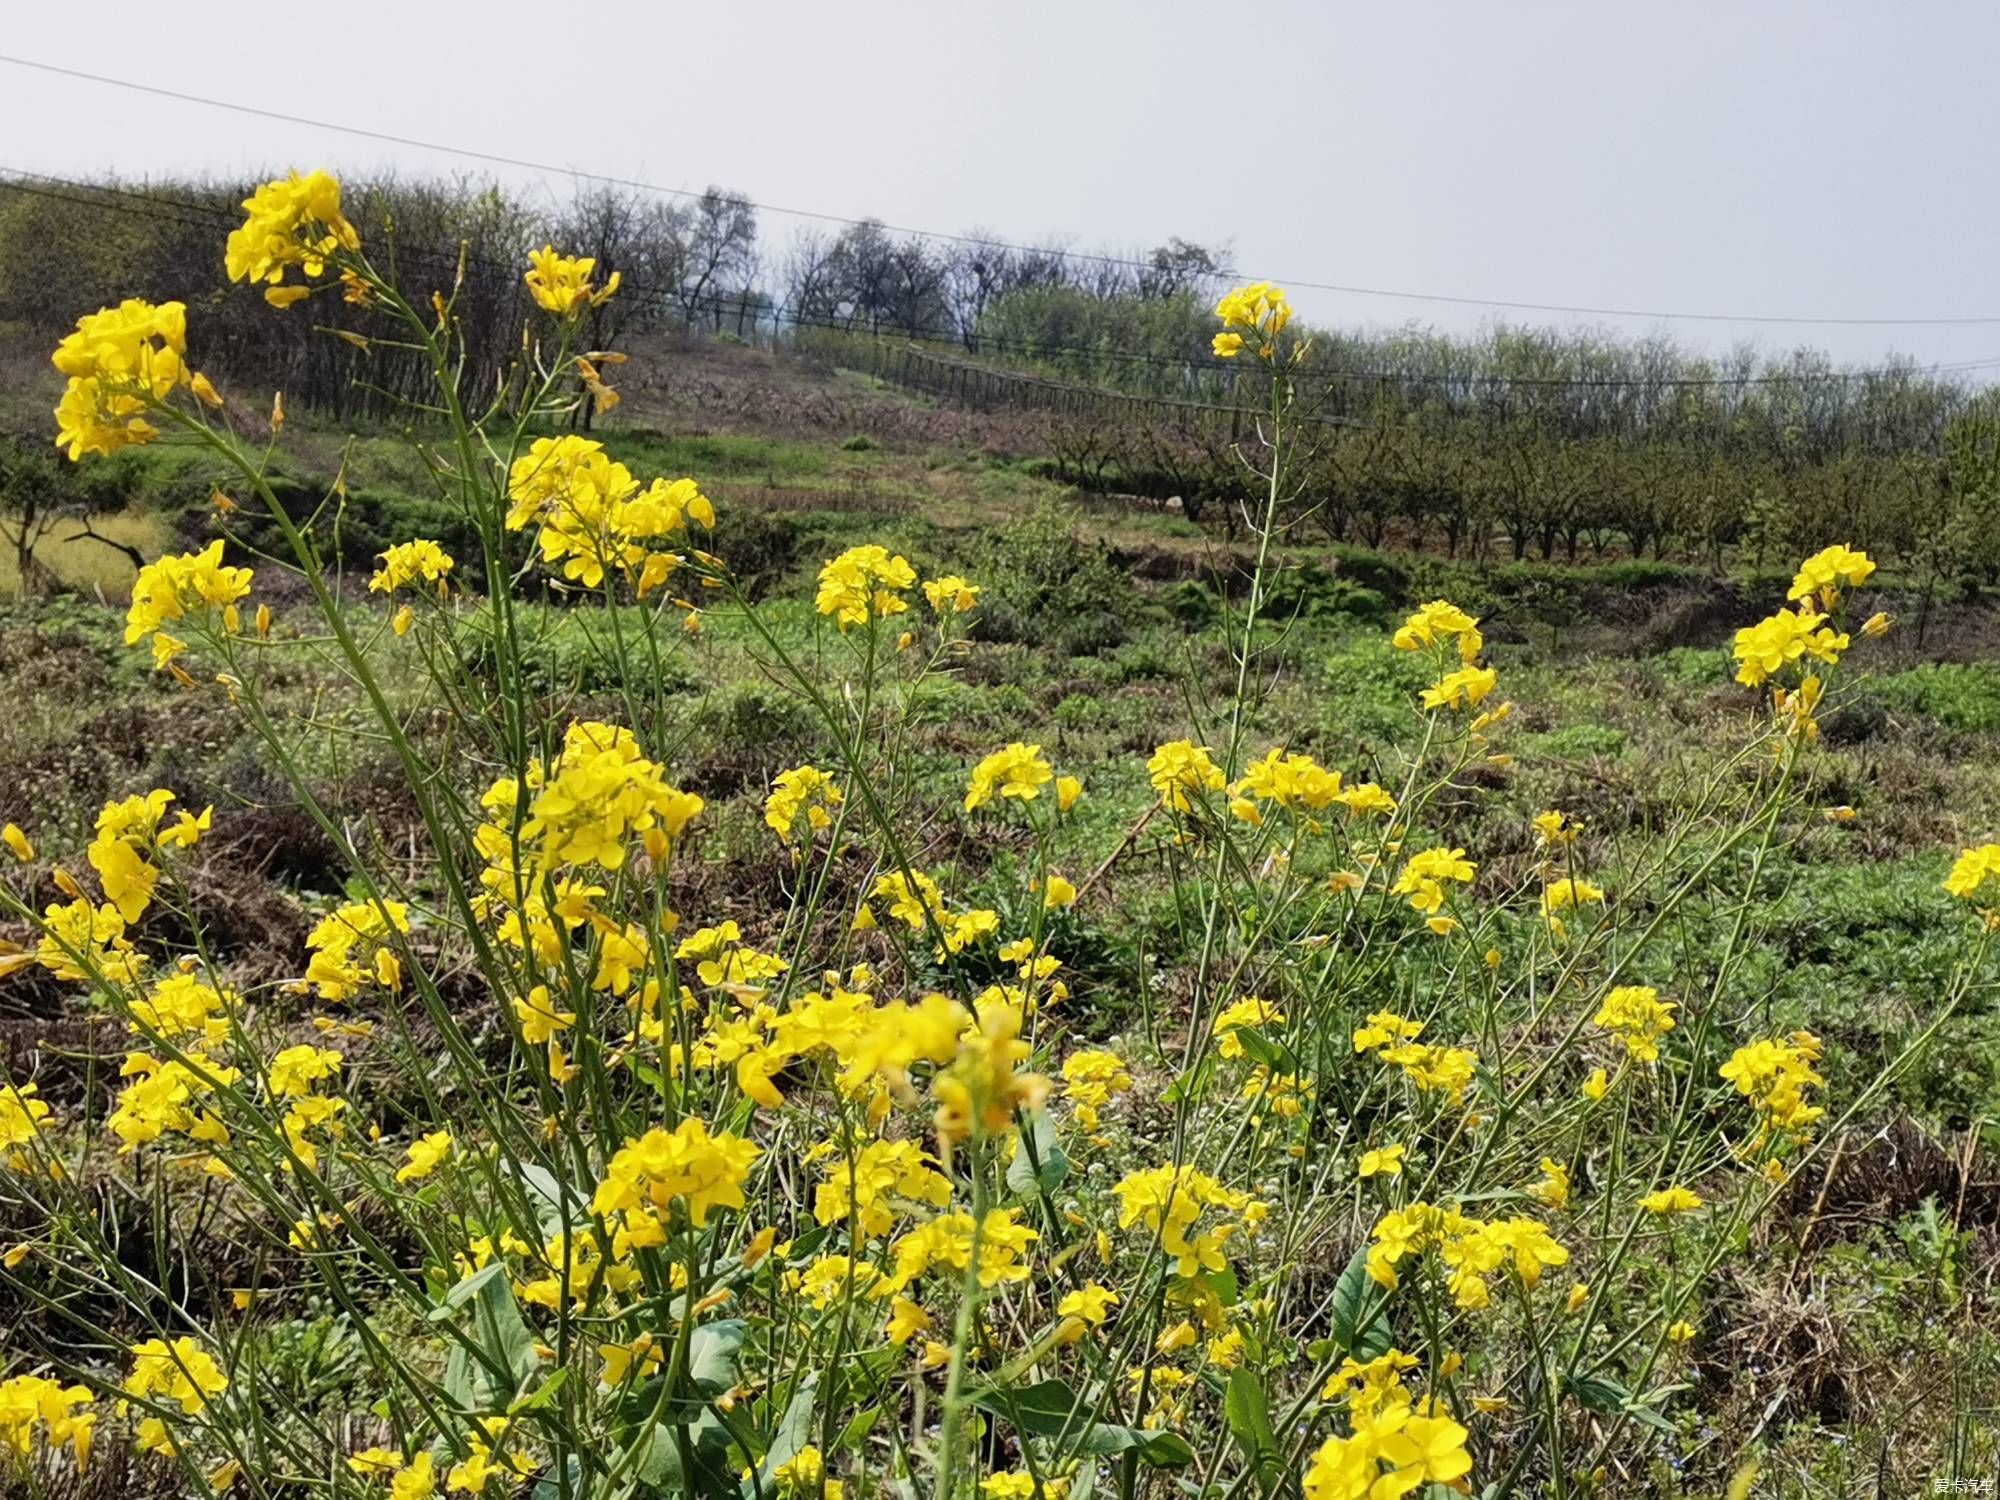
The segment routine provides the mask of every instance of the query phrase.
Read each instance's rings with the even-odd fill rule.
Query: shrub
[[[1067,509],[1057,502],[1044,502],[1017,526],[987,536],[973,557],[984,591],[973,629],[977,639],[1001,642],[1055,642],[1069,655],[1096,654],[1125,640],[1134,607],[1133,586],[1113,565],[1104,546],[1084,543],[1073,534]]]
[[[1382,595],[1310,561],[1276,575],[1267,595],[1270,614],[1280,618],[1299,616],[1315,619],[1344,617],[1379,626],[1387,617],[1387,605]]]

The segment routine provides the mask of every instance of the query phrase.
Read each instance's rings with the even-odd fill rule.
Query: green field
[[[914,999],[920,989],[1010,982],[1011,967],[976,947],[962,963],[930,962],[927,939],[868,948],[845,929],[868,875],[887,866],[852,794],[841,827],[798,862],[765,824],[772,779],[789,767],[845,765],[831,723],[891,726],[868,743],[883,796],[956,907],[998,913],[1000,932],[1047,940],[1070,993],[1050,1003],[1032,1066],[1056,1076],[1077,1047],[1119,1051],[1134,1090],[1106,1108],[1108,1145],[1051,1106],[1068,1181],[1021,1168],[1012,1146],[960,1146],[968,1180],[985,1170],[1063,1244],[1064,1223],[1115,1233],[1105,1206],[1117,1175],[1179,1146],[1174,1122],[1219,998],[1262,985],[1327,1019],[1252,1043],[1267,1076],[1317,1058],[1317,1104],[1261,1125],[1243,1181],[1282,1200],[1321,1238],[1290,1247],[1285,1273],[1213,1266],[1185,1282],[1226,1301],[1252,1355],[1234,1366],[1167,1352],[1158,1365],[1191,1373],[1178,1405],[1150,1389],[1113,1431],[1177,1429],[1076,1451],[1053,1425],[1008,1408],[1030,1365],[1111,1391],[1123,1371],[1037,1340],[1040,1292],[979,1302],[965,1377],[987,1393],[965,1450],[985,1470],[1011,1473],[1038,1451],[1100,1494],[1292,1494],[1258,1476],[1258,1446],[1342,1334],[1311,1300],[1331,1292],[1375,1209],[1362,1181],[1300,1185],[1313,1164],[1400,1133],[1440,1185],[1484,1125],[1383,1093],[1346,1033],[1373,1007],[1433,1017],[1435,1037],[1465,1034],[1485,1069],[1547,1049],[1562,1086],[1534,1138],[1573,1150],[1577,1202],[1552,1222],[1589,1281],[1616,1239],[1610,1185],[1655,1141],[1732,1130],[1698,1025],[1822,1043],[1825,1127],[1766,1207],[1723,1231],[1643,1230],[1594,1343],[1598,1385],[1546,1379],[1545,1344],[1496,1313],[1439,1331],[1397,1304],[1399,1347],[1421,1346],[1430,1390],[1446,1352],[1466,1356],[1454,1408],[1473,1428],[1473,1493],[1720,1496],[1753,1460],[1768,1495],[1903,1494],[2000,1465],[2000,978],[1942,887],[1958,850],[2000,838],[2000,602],[1890,563],[1864,600],[1898,617],[1881,640],[1861,639],[1763,845],[1730,841],[1729,823],[1767,787],[1771,707],[1733,679],[1737,630],[1783,599],[1792,561],[1705,566],[1453,560],[1330,542],[1299,526],[1257,568],[1255,530],[1066,486],[1014,424],[931,432],[927,403],[849,372],[802,365],[781,373],[817,393],[768,421],[743,416],[771,376],[763,356],[690,355],[752,396],[707,410],[630,398],[597,435],[637,476],[690,474],[713,500],[732,588],[699,591],[699,633],[658,600],[610,602],[526,568],[520,537],[503,613],[477,565],[480,539],[400,435],[301,415],[286,429],[272,496],[315,545],[352,654],[329,633],[278,524],[214,459],[171,441],[105,461],[117,474],[91,501],[101,529],[152,554],[229,538],[229,556],[255,568],[269,642],[244,640],[259,729],[214,682],[221,663],[197,649],[187,685],[121,639],[129,570],[114,552],[59,540],[44,545],[55,588],[26,593],[0,563],[0,818],[29,830],[38,861],[9,870],[12,910],[61,900],[52,865],[86,875],[100,805],[157,786],[215,819],[145,931],[250,998],[259,1036],[319,1045],[312,1021],[373,1021],[380,1041],[352,1043],[352,1128],[326,1159],[377,1155],[474,1107],[455,1047],[495,1071],[528,1142],[544,1113],[650,1123],[667,1086],[639,1055],[597,1077],[605,1097],[551,1101],[499,1022],[489,961],[450,917],[440,825],[469,835],[508,701],[545,747],[572,720],[628,724],[674,785],[705,801],[657,898],[684,914],[684,931],[737,923],[744,945],[791,954],[803,983],[865,957]],[[35,1222],[42,1191],[0,1187],[0,1234],[35,1251],[1,1286],[0,1376],[71,1339],[104,1359],[172,1303],[226,1333],[241,1387],[266,1389],[256,1494],[361,1493],[335,1472],[314,1490],[311,1458],[420,1427],[420,1402],[383,1387],[380,1345],[461,1395],[437,1332],[475,1198],[433,1194],[404,1223],[358,1167],[340,1189],[383,1254],[286,1242],[305,1171],[210,1189],[147,1155],[105,1150],[102,1121],[126,1043],[118,1004],[30,967],[0,981],[0,1063],[55,1105],[131,1279],[65,1322],[60,1263],[87,1232]],[[1312,969],[1326,905],[1306,897],[1348,866],[1317,843],[1240,871],[1160,810],[1147,760],[1169,741],[1211,738],[1240,701],[1242,741],[1397,788],[1421,765],[1431,663],[1391,633],[1427,600],[1477,615],[1509,715],[1440,775],[1420,824],[1357,863],[1435,842],[1479,863],[1462,915],[1481,940],[1433,943],[1399,900],[1381,912],[1381,936]],[[700,1492],[809,1494],[766,1461],[801,1431],[851,1493],[936,1493],[919,1449],[961,1389],[915,1369],[876,1331],[881,1316],[831,1333],[778,1275],[728,1282],[767,1362],[753,1374],[748,1348],[705,1399],[729,1389],[755,1434]],[[1583,1068],[1555,1041],[1574,976],[1615,951],[1683,1004],[1659,1075],[1636,1070],[1623,1118],[1578,1115]],[[812,606],[821,566],[850,547],[879,544],[923,579],[960,573],[982,589],[961,640],[918,675],[933,630],[920,597],[882,635],[880,702],[859,686],[853,645]],[[521,1494],[558,1491],[538,1467],[589,1422],[623,1434],[629,1411],[600,1417],[580,1349],[698,1320],[663,1284],[635,1323],[596,1305],[560,1334],[536,1320],[525,1369],[576,1365],[562,1389],[519,1372],[520,1390],[484,1394],[533,1433]],[[422,908],[402,986],[329,1007],[298,992],[311,925],[341,902],[366,901],[362,868]],[[1085,793],[1056,836],[1038,818],[1052,800],[962,808],[968,766],[1024,740]],[[1585,829],[1570,859],[1612,893],[1603,920],[1551,938],[1533,906],[1551,859],[1534,816],[1559,808]],[[402,636],[367,583],[378,553],[431,536],[459,559],[451,595]],[[805,1098],[772,1125],[720,1081],[716,1117],[796,1155],[837,1119],[859,1128],[852,1100]],[[1623,1319],[1662,1306],[1684,1260],[1718,1259],[1689,1310],[1699,1331],[1640,1366]],[[95,1485],[56,1493],[185,1493],[163,1459],[103,1458]],[[1135,1369],[1186,1287],[1169,1276],[1137,1344],[1114,1346]],[[1542,1148],[1464,1198],[1520,1201]],[[1032,885],[1056,869],[1082,889],[1075,906],[1044,915]],[[797,1272],[812,1255],[802,1212],[774,1255]],[[753,1194],[751,1219],[774,1225],[791,1179]],[[1504,1075],[1481,1073],[1474,1110],[1508,1097]],[[1727,1156],[1686,1156],[1712,1182],[1734,1181]],[[1574,1467],[1536,1456],[1553,1427]],[[901,1138],[928,1141],[929,1100]],[[1686,901],[1658,894],[1698,865]],[[15,944],[33,947],[32,926],[10,922]]]

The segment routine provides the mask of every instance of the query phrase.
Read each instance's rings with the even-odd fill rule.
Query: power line
[[[2000,316],[1852,317],[1724,314],[1543,302],[1409,291],[1284,277],[1269,277],[1291,288],[1406,301],[1573,315],[1686,322],[1849,327],[1926,327],[2000,324]],[[175,101],[541,173],[564,176],[679,198],[700,198],[706,195],[636,179],[556,166],[510,155],[448,144],[195,94],[2,53],[0,62],[26,69],[131,90]],[[1049,253],[1052,248],[979,236],[915,228],[750,200],[733,195],[731,199],[764,213],[850,227],[872,222],[888,232],[937,241],[1030,253]],[[1150,261],[1104,253],[1063,250],[1067,259],[1152,270]]]
[[[1751,376],[1670,376],[1652,377],[1535,376],[1368,370],[1314,369],[1308,377],[1312,382],[1445,387],[1470,391],[1520,388],[1586,390],[1740,388],[1768,385],[1814,385],[1883,378],[1950,374],[2000,366],[2000,356],[1923,366],[1891,366],[1811,373],[1798,371]],[[109,184],[85,182],[0,166],[0,189],[138,217],[157,216],[187,225],[237,225],[238,215],[218,206],[166,197]],[[1234,368],[1218,360],[1055,343],[976,332],[977,353],[996,352],[1028,359],[1074,358],[1085,360],[1146,365],[1185,373],[1235,374]],[[813,316],[771,302],[754,306],[755,318],[776,325],[839,332],[861,337],[889,337],[964,345],[967,330],[898,324],[887,327],[857,327],[853,321]],[[680,287],[632,279],[622,283],[626,290],[669,298],[685,309],[744,314],[754,311],[748,296],[686,296]],[[459,256],[417,247],[400,251],[405,257],[452,269],[459,265]],[[519,266],[475,253],[466,260],[514,276]],[[114,196],[147,206],[132,209],[85,194]],[[24,177],[74,191],[28,186]],[[1162,399],[1125,392],[1099,392],[1141,399]]]

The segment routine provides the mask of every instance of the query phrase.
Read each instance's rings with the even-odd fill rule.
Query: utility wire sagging
[[[1261,277],[1296,289],[1393,300],[1580,316],[1708,323],[1843,327],[1919,327],[2000,325],[2000,314],[1889,316],[1866,316],[1726,313],[1545,302],[1354,285],[1319,279],[1270,275]],[[139,92],[195,106],[221,110],[548,175],[683,199],[698,199],[702,194],[637,179],[566,168],[528,159],[219,99],[1,53],[0,63],[57,76]],[[752,211],[851,228],[870,224],[886,232],[937,242],[1032,253],[1046,248],[991,237],[917,228],[744,199]],[[1099,252],[1065,251],[1070,258],[1103,265],[1145,269],[1147,261]]]

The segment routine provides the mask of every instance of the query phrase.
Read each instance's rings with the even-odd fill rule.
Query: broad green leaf
[[[1069,1161],[1056,1136],[1052,1119],[1046,1109],[1038,1108],[1030,1113],[1026,1129],[1017,1137],[1006,1175],[1007,1185],[1017,1198],[1030,1199],[1039,1193],[1052,1193],[1068,1178]]]
[[[759,1470],[761,1488],[746,1477],[741,1489],[747,1497],[773,1490],[775,1472],[798,1455],[800,1450],[810,1444],[814,1409],[819,1376],[815,1373],[806,1376],[790,1400],[773,1436]]]
[[[1253,1470],[1264,1480],[1280,1470],[1284,1464],[1270,1418],[1268,1397],[1260,1380],[1247,1368],[1239,1366],[1229,1374],[1225,1397],[1225,1416],[1230,1432]]]
[[[1568,1388],[1587,1409],[1610,1415],[1623,1415],[1660,1432],[1673,1433],[1679,1431],[1669,1419],[1640,1400],[1622,1383],[1605,1376],[1571,1376],[1566,1383]]]
[[[559,1474],[552,1472],[538,1480],[531,1494],[531,1500],[560,1500],[564,1494],[577,1494],[581,1486],[581,1463],[572,1455],[564,1460],[563,1469],[566,1473],[569,1481],[567,1488],[562,1484]]]
[[[1024,1388],[1010,1389],[990,1387],[972,1397],[972,1404],[1004,1419],[1024,1434],[1059,1440],[1081,1454],[1104,1456],[1133,1452],[1146,1462],[1158,1467],[1182,1467],[1193,1464],[1196,1455],[1186,1442],[1171,1432],[1100,1423],[1085,1428],[1091,1408],[1066,1382],[1052,1378]]]
[[[685,1433],[686,1458],[675,1428],[665,1423],[655,1424],[642,1440],[643,1450],[633,1473],[646,1493],[701,1497],[706,1500],[735,1500],[739,1493],[736,1475],[731,1471],[729,1435],[713,1414],[706,1411]]]
[[[1194,1069],[1180,1074],[1162,1095],[1162,1103],[1177,1104],[1190,1099],[1198,1099],[1205,1093],[1207,1084],[1216,1066],[1216,1054],[1212,1051],[1205,1053]]]
[[[742,1319],[728,1319],[698,1326],[689,1338],[688,1375],[695,1385],[708,1395],[721,1396],[737,1383],[742,1346],[747,1326]]]
[[[502,1263],[495,1262],[457,1283],[446,1294],[441,1304],[428,1315],[431,1322],[467,1321],[466,1335],[477,1353],[458,1342],[450,1349],[445,1374],[446,1390],[471,1409],[491,1411],[506,1408],[540,1365],[532,1335],[522,1319]]]
[[[535,1208],[544,1238],[553,1238],[563,1231],[563,1202],[566,1195],[566,1188],[552,1173],[535,1164],[523,1162],[514,1171],[526,1195]],[[585,1219],[584,1205],[572,1197],[570,1218],[572,1230]]]
[[[533,1391],[515,1400],[509,1408],[509,1416],[546,1407],[562,1389],[571,1372],[567,1367],[556,1370],[549,1378],[540,1382]]]
[[[1249,1027],[1233,1028],[1232,1034],[1252,1060],[1280,1076],[1293,1076],[1301,1070],[1295,1053],[1281,1043],[1267,1036],[1259,1028]]]
[[[843,1450],[857,1444],[867,1436],[880,1421],[882,1414],[882,1407],[872,1405],[858,1413],[842,1431],[836,1446]]]
[[[1633,1393],[1620,1382],[1606,1377],[1596,1376],[1572,1375],[1566,1382],[1569,1390],[1587,1409],[1606,1414],[1622,1414]]]
[[[655,1424],[642,1440],[643,1451],[635,1469],[640,1482],[671,1494],[736,1499],[739,1480],[730,1460],[733,1438],[713,1411],[684,1395],[669,1407],[675,1419]],[[737,1383],[746,1324],[741,1319],[732,1319],[701,1325],[690,1335],[686,1378],[703,1397],[721,1397]],[[693,1473],[683,1460],[683,1430]]]
[[[1368,1274],[1366,1266],[1367,1249],[1365,1245],[1357,1249],[1334,1286],[1329,1315],[1331,1341],[1338,1351],[1363,1363],[1387,1353],[1392,1343],[1383,1292]]]
[[[1666,1434],[1677,1434],[1679,1430],[1673,1422],[1664,1415],[1652,1408],[1635,1401],[1626,1407],[1626,1414],[1641,1424]]]

